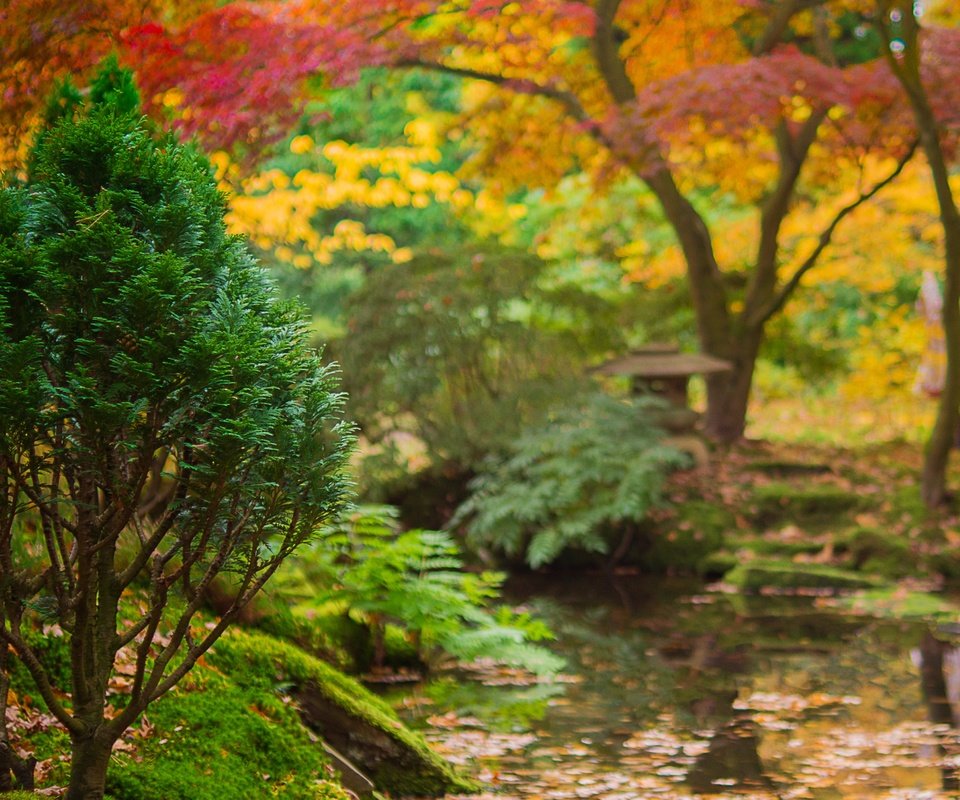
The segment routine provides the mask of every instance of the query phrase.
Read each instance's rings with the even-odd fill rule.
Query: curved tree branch
[[[496,73],[486,72],[470,68],[454,66],[435,61],[429,61],[421,59],[405,59],[395,62],[395,66],[405,68],[420,68],[487,82],[512,89],[518,92],[552,99],[562,104],[578,122],[587,122],[592,119],[576,95],[571,91],[541,84],[529,79],[512,78]]]
[[[747,322],[753,324],[762,324],[780,310],[798,286],[804,275],[814,267],[822,253],[830,243],[839,224],[851,213],[874,196],[898,177],[917,150],[918,143],[915,139],[890,173],[877,183],[868,191],[860,194],[855,200],[840,209],[825,229],[821,232],[814,250],[795,271],[793,275],[785,282],[770,303]]]

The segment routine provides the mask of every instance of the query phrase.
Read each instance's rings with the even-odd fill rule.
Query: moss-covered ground
[[[386,741],[390,760],[359,765],[380,792],[396,796],[430,796],[477,791],[477,784],[459,774],[424,742],[423,738],[402,725],[391,708],[357,681],[293,643],[262,631],[230,630],[174,690],[151,705],[117,745],[107,781],[110,800],[213,800],[271,797],[293,800],[348,800],[354,796],[345,789],[321,739],[331,739],[343,732],[317,730],[297,695],[305,688],[327,700],[352,737],[361,727],[373,731],[373,738]],[[38,787],[49,790],[65,785],[69,776],[69,738],[35,699],[28,676],[18,668],[12,683],[15,745],[27,748],[38,760]],[[36,631],[43,658],[56,667],[63,659],[66,639],[61,633]],[[123,681],[121,676],[113,702],[122,704]],[[304,637],[306,625],[289,628]]]
[[[652,542],[638,560],[640,568],[652,572],[695,572],[711,580],[723,578],[728,586],[749,591],[825,588],[850,589],[856,584],[873,586],[919,579],[929,586],[960,581],[960,516],[956,505],[932,513],[925,509],[919,497],[920,449],[914,445],[894,443],[856,449],[768,442],[749,442],[713,455],[705,469],[675,475],[669,488],[672,507],[655,515]],[[960,483],[960,476],[952,475],[952,484]]]

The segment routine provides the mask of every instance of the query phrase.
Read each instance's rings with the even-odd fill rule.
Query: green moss
[[[338,784],[331,782],[327,771],[328,759],[301,722],[296,711],[273,692],[260,687],[242,688],[217,675],[206,678],[203,691],[175,691],[152,705],[146,715],[156,731],[139,743],[135,758],[123,756],[110,772],[107,787],[118,800],[220,800],[227,797],[276,797],[291,800],[345,800],[349,796]]]
[[[748,467],[752,470],[785,477],[800,475],[825,474],[832,472],[832,468],[829,464],[810,462],[805,462],[777,459],[758,459],[749,463]]]
[[[417,648],[411,640],[403,628],[393,625],[386,625],[384,633],[385,661],[386,665],[395,668],[402,668],[423,669],[424,665]]]
[[[725,581],[747,592],[758,591],[765,588],[786,589],[817,588],[850,589],[876,587],[879,582],[868,577],[844,570],[827,566],[774,561],[753,561],[739,566],[726,575]]]
[[[722,551],[711,553],[700,560],[697,565],[697,574],[706,578],[717,578],[721,577],[738,565],[739,559],[735,554],[727,552]]]
[[[44,633],[38,622],[36,625],[24,625],[23,632],[24,637],[48,672],[52,683],[59,689],[68,691],[71,687],[71,665],[68,639],[62,634]],[[19,659],[13,659],[10,674],[11,688],[16,694],[29,696],[39,706],[46,707],[29,672]]]
[[[753,493],[754,519],[758,525],[767,526],[781,522],[803,522],[808,524],[833,521],[839,516],[857,509],[861,504],[861,499],[855,494],[832,485],[816,485],[800,488],[784,483],[771,483],[757,488]]]
[[[782,540],[757,537],[753,538],[740,538],[732,541],[728,544],[733,550],[743,549],[751,551],[759,556],[784,557],[790,557],[801,554],[812,554],[820,552],[824,548],[824,543],[815,539],[789,540]]]
[[[316,613],[314,609],[282,607],[277,612],[257,621],[253,627],[273,637],[287,641],[341,670],[353,673],[362,672],[369,668],[372,658],[371,636],[368,627],[341,613]]]
[[[694,573],[699,571],[701,562],[708,556],[722,548],[726,533],[735,529],[736,524],[732,513],[726,507],[703,501],[691,501],[677,507],[675,516],[659,524],[650,534],[648,548],[638,556],[638,565],[645,571],[658,573],[677,571]]]
[[[916,573],[918,564],[918,559],[911,549],[907,541],[894,535],[888,534],[874,528],[859,527],[850,531],[838,539],[836,547],[838,552],[845,553],[850,566],[858,570],[892,579],[898,579]]]
[[[895,588],[889,588],[860,592],[842,601],[842,606],[859,613],[881,618],[901,620],[908,619],[940,620],[952,622],[956,616],[956,608],[942,598],[932,594],[921,592],[904,592]]]
[[[372,766],[366,765],[369,776],[379,788],[401,795],[436,795],[448,792],[469,792],[478,789],[474,783],[457,774],[449,763],[431,750],[423,738],[403,726],[391,708],[381,699],[373,695],[355,680],[339,672],[327,664],[288,644],[260,634],[235,631],[221,639],[209,660],[242,687],[265,689],[278,682],[289,682],[318,693],[327,702],[341,709],[343,713],[379,731],[382,739],[384,734],[393,747],[400,748],[405,755],[403,764],[377,763]]]
[[[49,768],[44,777],[44,785],[66,785],[69,780],[69,762],[61,761],[60,757],[71,752],[71,744],[69,736],[63,728],[52,726],[44,730],[29,734],[29,742],[33,750],[33,755],[40,761],[49,761]],[[7,800],[7,795],[0,795],[1,800]],[[42,706],[42,701],[36,697],[37,704]]]
[[[916,524],[923,524],[930,516],[930,511],[925,505],[921,496],[919,486],[912,482],[908,485],[899,486],[887,497],[891,507],[890,513],[893,517],[901,521],[909,521]]]

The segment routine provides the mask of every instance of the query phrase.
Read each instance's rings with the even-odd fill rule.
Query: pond
[[[960,652],[919,624],[856,616],[811,597],[745,597],[707,592],[696,583],[657,582],[638,576],[556,577],[510,586],[511,600],[527,604],[550,623],[558,637],[550,646],[569,661],[564,678],[553,684],[532,683],[522,675],[499,669],[445,675],[391,694],[409,722],[422,729],[443,754],[477,773],[498,797],[553,800],[724,797],[829,800],[836,798],[957,798],[956,768],[960,765],[960,738],[953,726],[960,689]]]

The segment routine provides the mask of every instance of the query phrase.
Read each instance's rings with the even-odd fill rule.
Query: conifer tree
[[[176,685],[287,557],[342,505],[346,487],[341,471],[349,442],[333,370],[306,346],[306,329],[299,307],[281,300],[240,239],[225,233],[223,200],[204,156],[143,120],[131,76],[110,63],[93,83],[84,106],[75,88],[63,86],[47,111],[47,125],[33,147],[26,182],[0,189],[0,666],[0,704],[6,703],[11,653],[22,662],[49,710],[68,730],[73,745],[69,800],[102,798],[112,746],[148,705]],[[68,641],[70,683],[60,686],[30,632],[43,622],[60,624]],[[208,585],[225,570],[234,574],[236,598],[214,624],[197,624]],[[106,692],[119,654],[135,668],[126,704],[110,710]],[[19,783],[30,782],[0,728],[0,791],[16,766]],[[117,609],[134,588],[145,612],[132,621]],[[145,503],[151,475],[165,486],[160,502]]]

